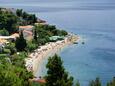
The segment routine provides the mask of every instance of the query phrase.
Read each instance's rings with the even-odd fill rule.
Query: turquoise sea
[[[5,0],[6,1],[0,0],[0,6],[18,8],[22,8],[31,13],[34,13],[42,19],[46,20],[49,22],[48,23],[56,25],[58,28],[68,30],[66,31],[72,32],[81,36],[83,40],[82,40],[76,45],[72,45],[63,49],[59,54],[62,58],[64,62],[64,65],[66,69],[69,73],[70,75],[74,76],[74,81],[79,80],[81,84],[81,86],[87,86],[89,81],[96,78],[96,77],[100,77],[103,83],[103,86],[105,86],[106,82],[112,79],[115,75],[115,0],[57,0],[11,0],[13,1]],[[43,67],[40,73],[44,75],[45,71],[46,73],[45,65],[47,61],[46,59],[43,63],[42,67]],[[81,44],[82,41],[85,41],[85,45]]]

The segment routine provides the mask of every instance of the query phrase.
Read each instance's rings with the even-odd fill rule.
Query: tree
[[[16,17],[13,13],[7,12],[8,13],[2,12],[0,15],[0,28],[3,29],[5,28],[9,33],[12,33],[17,31],[16,24],[17,26],[17,20],[18,22],[17,18],[18,20],[17,15]]]
[[[17,9],[16,11],[16,15],[20,17],[21,17],[23,13],[21,12],[24,10],[20,9]]]
[[[28,40],[27,45],[26,49],[30,52],[31,52],[37,48],[37,42],[32,41],[29,41]]]
[[[33,23],[37,22],[37,16],[36,18],[35,14],[29,14],[25,12],[22,13],[22,18],[25,22],[25,24],[35,24]]]
[[[37,43],[37,32],[35,28],[34,35],[34,39]]]
[[[8,36],[9,34],[9,33],[4,27],[1,31],[0,29],[0,35],[4,36]]]
[[[108,83],[107,82],[107,86],[115,86],[115,77],[113,77],[113,80]]]
[[[23,36],[23,31],[21,31],[20,37],[16,39],[15,46],[18,51],[22,51],[25,50],[25,49],[27,45],[26,41]]]
[[[7,62],[3,63],[3,61],[1,65],[0,63],[0,86],[31,86],[31,83],[27,80],[30,80],[28,79],[33,77],[32,73],[27,72],[27,70],[23,68],[16,66],[13,65]]]
[[[99,78],[96,78],[95,82],[95,86],[101,86],[101,82]]]
[[[22,18],[26,20],[28,16],[29,15],[25,12],[23,12],[22,17]]]
[[[30,24],[32,24],[36,22],[37,20],[36,16],[34,15],[36,14],[28,14],[27,21],[29,21]]]
[[[33,23],[36,23],[37,22],[37,18],[35,14],[33,14]]]
[[[95,78],[97,79],[91,81],[89,85],[90,86],[101,86],[101,82],[99,78]]]
[[[92,80],[91,82],[90,80],[89,86],[95,86],[95,82]]]
[[[79,80],[78,82],[77,80],[76,86],[80,86]]]
[[[62,67],[63,62],[62,62],[60,57],[56,55],[52,56],[54,57],[50,57],[46,66],[46,68],[48,68],[47,74],[46,77],[46,86],[72,86],[73,84],[73,77],[69,77],[67,72],[65,70],[63,66]]]
[[[10,49],[10,53],[11,51],[10,55],[12,55],[16,53],[15,43],[10,43],[5,46],[6,49]]]

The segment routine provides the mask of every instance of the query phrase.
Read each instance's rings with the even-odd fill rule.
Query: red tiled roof
[[[30,31],[25,30],[23,31],[31,35],[34,34]]]
[[[36,81],[36,82],[41,83],[45,83],[47,82],[43,79],[39,79],[37,80]]]
[[[25,26],[19,26],[19,28],[24,29],[33,28],[33,26],[29,25]]]
[[[29,81],[33,81],[39,83],[46,83],[46,80],[44,79],[40,79],[32,78],[34,79],[29,79]]]

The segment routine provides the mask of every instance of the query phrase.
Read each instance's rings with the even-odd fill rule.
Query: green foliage
[[[22,18],[26,20],[28,15],[25,11],[24,13],[23,11]]]
[[[17,31],[16,24],[17,26],[17,20],[18,22],[17,18],[18,20],[17,15],[16,17],[13,13],[9,12],[1,12],[0,17],[0,28],[3,29],[5,28],[9,33],[12,33]]]
[[[113,77],[113,80],[108,83],[107,82],[107,86],[115,86],[115,77]]]
[[[21,17],[23,13],[21,12],[24,10],[20,9],[17,9],[16,11],[16,15],[20,17]]]
[[[76,86],[80,86],[79,80],[78,82],[77,80]]]
[[[1,51],[0,53],[5,54],[11,55],[15,53],[16,53],[15,43],[14,45],[14,43],[10,43],[6,45],[5,46]]]
[[[4,28],[1,30],[0,31],[0,35],[5,36],[9,36],[9,32]]]
[[[37,43],[37,32],[35,28],[34,33],[34,39]]]
[[[25,64],[24,60],[27,56],[27,53],[25,52],[19,52],[19,54],[13,54],[10,58],[12,62],[12,64],[22,68],[25,68],[26,69],[24,65]]]
[[[21,9],[17,9],[16,12],[17,16],[21,18],[22,20],[20,21],[22,21],[21,25],[22,25],[35,24],[33,23],[37,22],[37,16],[36,18],[35,14],[29,14]]]
[[[21,9],[17,9],[16,11],[16,16],[15,14],[15,13],[14,13],[10,11],[7,10],[9,9],[4,9],[5,11],[0,10],[0,29],[4,31],[0,31],[0,34],[3,35],[10,35],[8,33],[9,31],[10,34],[16,32],[18,32],[18,26],[20,25],[22,25],[35,24],[33,23],[37,22],[37,16],[36,18],[35,14],[29,14]],[[8,31],[8,32],[7,32],[3,30],[4,28]]]
[[[7,57],[7,55],[5,54],[0,54],[0,59]]]
[[[12,54],[16,53],[15,43],[8,43],[10,44],[6,44],[8,45],[4,47],[7,49],[11,49],[10,50],[11,53],[9,54],[14,55]]]
[[[40,25],[36,26],[36,29],[40,31],[41,33],[44,32],[46,34],[44,35],[53,36],[64,36],[68,34],[65,30],[60,30],[55,27],[57,26],[51,25]]]
[[[31,86],[31,85],[28,80],[28,79],[32,77],[32,74],[27,72],[25,69],[18,67],[15,66],[11,64],[6,62],[7,63],[1,64],[0,65],[0,86]]]
[[[32,24],[36,22],[37,20],[36,16],[34,15],[36,14],[28,14],[27,20],[28,22],[28,24]]]
[[[23,36],[23,32],[21,31],[20,37],[16,39],[16,41],[15,46],[18,51],[24,51],[27,45],[26,41]]]
[[[97,79],[91,81],[89,84],[89,86],[101,86],[101,82],[99,78],[95,78]]]
[[[31,85],[28,81],[28,79],[33,77],[32,74],[32,73],[27,72],[27,71],[24,65],[24,58],[28,56],[27,53],[29,52],[19,52],[19,54],[16,54],[16,48],[18,52],[19,51],[24,51],[26,48],[30,52],[37,48],[38,45],[43,45],[48,42],[49,42],[49,37],[56,35],[60,36],[64,35],[62,36],[66,35],[66,32],[61,30],[56,29],[56,27],[51,25],[40,25],[42,26],[37,26],[35,31],[34,34],[34,41],[26,43],[26,41],[23,36],[23,34],[21,31],[20,37],[16,39],[15,45],[14,43],[12,43],[8,44],[3,50],[5,54],[0,54],[1,55],[0,57],[9,57],[11,61],[12,64],[9,63],[4,60],[0,60],[0,86],[31,86]],[[29,14],[21,9],[17,9],[15,14],[12,12],[6,11],[2,11],[0,8],[0,25],[1,31],[0,29],[0,34],[6,36],[13,33],[18,31],[17,27],[19,26],[17,25],[22,25],[33,24],[37,21],[37,17],[33,14]],[[65,70],[62,65],[62,62],[60,58],[56,55],[55,55],[53,60],[51,57],[51,61],[48,62],[52,62],[53,65],[53,61],[57,60],[54,66],[51,68],[50,66],[52,65],[47,65],[47,68],[49,68],[48,74],[46,77],[46,80],[49,80],[46,86],[72,86],[73,82],[73,77],[69,77],[68,74]],[[57,78],[54,77],[49,75],[50,74],[52,74],[58,76]],[[50,82],[51,81],[50,79],[54,80],[53,81],[52,85]],[[53,74],[53,69],[52,68],[53,68],[56,70]],[[60,70],[58,73],[57,70]],[[45,84],[41,85],[44,86],[44,85]],[[56,67],[57,65],[57,69]]]
[[[38,42],[37,40],[39,46],[40,45],[45,45],[45,43],[49,42],[49,38],[47,37],[43,37],[45,38],[38,37]]]
[[[3,53],[8,54],[9,54],[11,53],[10,49],[5,49],[4,48]]]
[[[28,41],[27,44],[27,49],[30,53],[31,52],[36,49],[38,45],[35,43],[31,41]]]
[[[60,57],[56,55],[52,57],[51,56],[48,60],[48,64],[47,62],[46,68],[48,69],[47,74],[45,78],[46,78],[46,86],[72,86],[73,84],[73,77],[68,77],[68,73],[67,73],[62,65],[63,62],[62,62]]]
[[[39,25],[41,24],[37,25],[34,33],[34,39],[37,40],[38,44],[39,45],[43,45],[48,42],[50,42],[50,39],[48,39],[52,36],[63,36],[67,35],[67,32],[63,30],[60,30],[56,29],[56,27],[52,25]],[[58,39],[61,40],[63,39]]]
[[[45,86],[43,83],[34,82],[33,81],[32,86]]]
[[[61,36],[65,36],[68,35],[67,31],[63,30],[60,30],[60,34]]]

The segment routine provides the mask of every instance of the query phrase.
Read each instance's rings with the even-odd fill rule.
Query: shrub
[[[25,49],[27,45],[26,41],[23,36],[23,32],[21,32],[20,37],[16,39],[15,46],[18,51],[22,51],[25,50]]]
[[[2,30],[0,30],[0,35],[4,36],[8,36],[9,34],[9,33],[5,28]]]
[[[27,45],[27,49],[30,53],[31,52],[37,48],[37,44],[36,44],[32,42],[28,42]]]
[[[11,53],[11,55],[15,53],[16,53],[15,43],[10,43],[4,48],[10,49]]]
[[[4,48],[3,53],[10,54],[11,53],[10,49],[5,49]]]
[[[8,55],[4,54],[0,54],[0,59],[3,58],[4,58]]]

